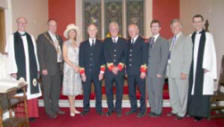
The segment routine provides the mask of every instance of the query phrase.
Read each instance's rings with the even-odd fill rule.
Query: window
[[[97,25],[98,27],[98,38],[102,38],[106,37],[109,33],[108,27],[110,22],[114,21],[118,23],[120,27],[120,32],[121,36],[126,37],[127,37],[127,28],[129,24],[134,23],[138,25],[140,30],[140,34],[144,35],[144,0],[83,0],[83,14],[84,20],[83,18],[84,24],[83,22],[84,31],[83,36],[84,34],[84,39],[88,38],[87,31],[88,24],[93,23]]]

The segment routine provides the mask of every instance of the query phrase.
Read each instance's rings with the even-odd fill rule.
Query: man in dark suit
[[[105,69],[104,60],[103,62],[104,57],[103,52],[103,43],[100,41],[96,39],[97,29],[97,27],[93,24],[92,24],[88,26],[88,29],[89,39],[83,42],[82,43],[80,47],[79,58],[79,60],[80,72],[83,83],[84,96],[83,105],[84,105],[82,115],[86,115],[89,111],[89,109],[90,105],[89,105],[91,89],[91,84],[93,80],[93,82],[95,87],[96,101],[96,110],[99,115],[103,115],[102,108],[102,98],[101,81],[102,81]]]
[[[58,104],[60,93],[61,83],[61,79],[60,68],[62,61],[62,51],[61,47],[63,41],[60,36],[56,34],[57,26],[57,24],[55,20],[52,19],[48,21],[48,31],[39,35],[37,41],[38,54],[40,66],[42,81],[43,91],[44,95],[43,96],[44,98],[45,110],[47,114],[50,118],[56,118],[58,113],[59,114],[64,114],[64,112],[59,109],[59,105]]]
[[[149,40],[149,47],[148,66],[148,72],[147,70],[148,76],[147,75],[148,81],[148,88],[149,102],[151,109],[149,115],[151,117],[155,117],[160,116],[162,112],[163,100],[163,90],[165,74],[167,62],[168,61],[169,45],[168,41],[161,37],[160,33],[159,33],[161,29],[160,22],[157,20],[153,20],[150,25],[152,34],[153,35]]]
[[[140,102],[141,106],[140,107],[140,111],[137,116],[139,118],[143,117],[144,116],[146,111],[145,96],[145,81],[147,66],[147,53],[148,53],[147,49],[147,45],[144,40],[139,34],[139,30],[136,24],[130,24],[128,30],[130,38],[131,37],[128,42],[128,55],[126,65],[126,72],[128,76],[128,80],[129,96],[130,101],[131,105],[131,110],[125,114],[129,115],[134,113],[137,112],[137,108],[136,89],[136,85],[137,85],[140,91],[141,95]]]
[[[126,40],[122,39],[123,38],[118,37],[119,29],[119,27],[117,23],[116,22],[112,22],[109,26],[109,30],[111,35],[111,38],[106,38],[104,41],[104,53],[106,65],[105,79],[106,85],[106,90],[108,109],[107,116],[110,116],[112,113],[114,109],[113,98],[113,84],[115,80],[116,88],[116,109],[117,115],[119,118],[122,114],[121,113],[122,97],[123,93],[124,77],[124,69],[127,53],[127,45]]]

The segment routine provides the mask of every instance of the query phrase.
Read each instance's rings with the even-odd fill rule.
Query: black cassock
[[[202,68],[203,62],[203,58],[205,46],[206,39],[205,32],[204,30],[200,32],[201,35],[198,49],[197,64],[196,72],[195,77],[195,82],[194,93],[193,95],[191,94],[193,85],[193,76],[194,71],[193,68],[194,58],[193,56],[192,58],[192,62],[190,71],[189,82],[189,86],[188,107],[187,112],[190,116],[199,117],[209,117],[210,111],[210,95],[203,95],[203,87],[204,73],[204,69]],[[196,32],[195,31],[192,35],[193,49],[193,55],[194,57],[194,48]]]

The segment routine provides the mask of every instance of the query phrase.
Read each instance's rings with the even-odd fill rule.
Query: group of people
[[[65,114],[65,112],[59,109],[58,102],[61,90],[62,83],[62,94],[68,96],[70,107],[70,116],[74,117],[76,114],[87,115],[90,109],[90,104],[91,84],[94,84],[96,103],[96,113],[102,116],[104,114],[102,110],[102,80],[105,79],[106,94],[108,110],[106,116],[111,116],[115,111],[118,117],[122,117],[122,102],[124,81],[124,77],[127,77],[129,92],[129,97],[131,106],[130,111],[126,112],[126,115],[135,114],[136,112],[138,118],[144,117],[147,111],[146,102],[146,90],[147,88],[150,108],[149,117],[157,117],[162,114],[163,100],[163,89],[165,77],[168,77],[169,85],[170,103],[173,110],[166,116],[176,116],[177,120],[184,118],[187,115],[191,116],[198,120],[209,116],[210,106],[209,99],[213,93],[214,89],[214,81],[217,77],[216,57],[213,36],[204,30],[204,17],[198,14],[193,16],[192,20],[195,31],[189,36],[184,35],[182,31],[183,25],[177,18],[171,21],[170,26],[173,36],[171,39],[167,40],[160,35],[161,25],[159,20],[152,20],[150,27],[152,35],[147,41],[139,35],[139,28],[135,23],[128,26],[129,39],[127,40],[118,36],[119,32],[119,25],[115,22],[110,22],[109,27],[110,36],[103,41],[96,39],[98,29],[96,25],[90,24],[87,29],[89,38],[81,43],[77,41],[77,37],[79,30],[75,24],[69,24],[64,32],[64,36],[67,40],[63,42],[62,38],[56,33],[57,29],[57,22],[53,19],[48,20],[48,31],[43,33],[38,36],[37,40],[31,35],[24,30],[27,24],[27,20],[23,17],[17,19],[18,30],[10,36],[6,51],[8,54],[10,67],[9,71],[11,76],[17,79],[24,79],[28,84],[27,91],[29,117],[37,117],[38,113],[37,97],[41,96],[41,91],[38,79],[40,73],[42,80],[43,96],[46,114],[51,118],[55,118],[61,114]],[[75,108],[75,97],[83,93],[83,111],[81,112]],[[137,86],[140,92],[140,107],[138,110],[136,94]],[[113,89],[114,83],[116,88],[116,100],[114,105],[114,96]]]

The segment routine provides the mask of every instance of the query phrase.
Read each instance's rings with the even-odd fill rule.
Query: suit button
[[[132,59],[129,59],[129,61],[132,61]]]
[[[130,68],[132,65],[133,64],[129,64]]]
[[[131,48],[130,52],[134,51],[132,50]]]
[[[114,64],[116,61],[117,60],[113,60]]]
[[[131,56],[132,56],[132,54],[128,55]]]
[[[113,56],[116,57],[116,54]]]
[[[115,52],[118,50],[114,49],[114,53]]]

